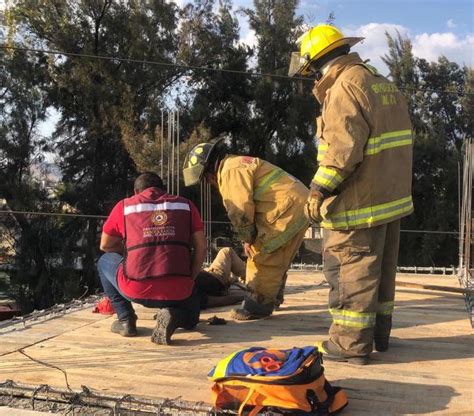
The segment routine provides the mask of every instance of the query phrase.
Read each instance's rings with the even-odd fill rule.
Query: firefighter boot
[[[120,334],[121,336],[128,337],[132,337],[137,336],[137,330],[136,325],[137,317],[134,313],[133,315],[120,319],[113,321],[111,328],[111,332]]]
[[[328,341],[318,341],[315,345],[320,353],[323,355],[323,360],[335,361],[342,362],[347,362],[351,364],[358,365],[364,365],[368,364],[369,358],[368,356],[350,356],[345,354],[341,351],[332,343]]]
[[[231,312],[230,317],[233,319],[241,321],[248,320],[257,320],[271,315],[266,314],[262,314],[254,313],[251,312],[246,309],[240,308],[233,308]]]
[[[276,311],[280,310],[280,306],[284,303],[284,293],[287,280],[287,273],[285,273],[284,277],[283,277],[281,285],[277,295],[274,307],[275,312]]]
[[[175,308],[161,308],[156,315],[156,325],[153,332],[151,337],[151,341],[157,344],[162,345],[170,345],[171,341],[171,337],[177,328],[179,323],[179,317],[178,315],[179,311]]]
[[[389,346],[389,339],[391,330],[392,322],[392,315],[383,315],[377,314],[376,318],[376,322],[374,334],[374,346],[376,351],[380,352],[384,352],[388,350]]]
[[[258,303],[250,297],[246,297],[243,302],[241,308],[236,308],[231,311],[231,318],[237,320],[254,320],[261,319],[267,317],[271,315],[273,311],[274,305],[273,303],[267,304],[262,304]]]

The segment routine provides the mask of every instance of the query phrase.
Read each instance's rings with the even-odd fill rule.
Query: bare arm
[[[103,232],[102,232],[100,244],[100,250],[101,250],[105,252],[114,252],[123,255],[123,242],[122,238],[113,236],[111,236]]]
[[[203,230],[196,232],[192,234],[191,241],[192,245],[194,249],[192,260],[192,278],[194,279],[201,270],[204,260],[206,256],[207,245]]]

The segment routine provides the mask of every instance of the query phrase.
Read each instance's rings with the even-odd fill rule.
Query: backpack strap
[[[319,400],[314,390],[309,389],[306,393],[306,398],[311,407],[311,413],[307,413],[307,415],[320,416],[329,416],[329,408],[332,401],[333,397],[327,393],[327,398],[323,403]]]
[[[326,400],[322,402],[319,400],[316,394],[313,390],[307,390],[306,396],[309,404],[311,405],[311,412],[307,415],[322,416],[333,415],[343,409],[348,403],[347,397],[344,391],[339,387],[333,387],[326,379],[324,385],[324,390],[327,396]]]
[[[246,397],[242,402],[238,410],[238,416],[242,416],[245,407],[252,397],[258,398],[259,396],[263,397],[254,388],[250,388],[248,393]],[[264,407],[265,406],[259,405],[255,405],[252,410],[248,413],[248,416],[256,416]]]

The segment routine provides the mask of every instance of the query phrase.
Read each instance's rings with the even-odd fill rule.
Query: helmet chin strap
[[[332,65],[340,56],[339,56],[332,59],[326,63],[319,69],[314,72],[313,75],[316,80],[316,81],[320,81],[324,75],[328,72],[329,69]]]
[[[351,48],[347,45],[342,45],[315,61],[310,64],[310,69],[313,73],[313,74],[318,82],[327,72],[329,68],[334,62],[334,61],[340,57],[348,54]]]

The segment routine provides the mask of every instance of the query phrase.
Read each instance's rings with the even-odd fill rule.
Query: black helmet
[[[193,186],[201,181],[205,171],[208,169],[212,153],[218,143],[219,143],[224,139],[220,139],[212,143],[200,143],[193,147],[186,157],[183,168],[183,177],[185,186]]]

